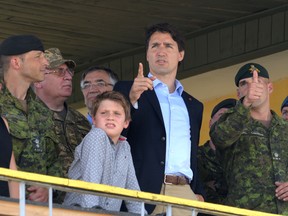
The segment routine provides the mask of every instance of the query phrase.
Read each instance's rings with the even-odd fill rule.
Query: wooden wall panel
[[[263,48],[269,46],[271,43],[271,16],[267,16],[259,19],[259,29],[258,44],[258,48]]]
[[[185,46],[186,50],[185,48],[185,54],[183,63],[184,67],[184,70],[186,70],[193,67],[195,64],[195,59],[196,55],[195,48],[195,40],[196,39],[192,38],[188,40],[187,39]]]
[[[144,75],[147,75],[149,71],[148,65],[146,60],[146,56],[145,53],[138,53],[140,54],[136,54],[133,56],[134,66],[133,77],[134,79],[137,75],[139,66],[139,63],[142,63],[143,65]]]
[[[245,51],[248,52],[252,51],[257,49],[258,45],[258,19],[253,19],[255,20],[248,21],[246,24],[246,29],[245,36],[246,38]]]
[[[134,77],[134,67],[133,56],[126,56],[128,57],[123,57],[121,60],[121,66],[122,80],[132,80]]]
[[[271,30],[272,36],[272,44],[275,44],[283,42],[285,37],[285,14],[283,11],[272,16],[272,32]]]
[[[283,14],[285,14],[284,19],[284,31],[285,37],[284,37],[286,42],[287,40],[288,42],[288,11],[287,11]]]
[[[233,52],[232,48],[233,40],[233,31],[232,26],[230,26],[225,28],[224,28],[220,30],[220,58],[224,59],[232,56]]]
[[[207,58],[209,63],[212,62],[214,62],[220,59],[220,31],[218,30],[214,30],[216,31],[209,32],[207,35],[208,40],[208,44],[207,49],[208,49]]]
[[[120,59],[116,59],[114,60],[109,62],[110,68],[118,75],[120,80],[121,80],[124,75],[122,74],[121,67],[121,59],[119,58]]]
[[[233,39],[232,43],[233,49],[232,55],[237,55],[242,54],[245,50],[245,23],[240,23],[242,24],[237,24],[233,25]]]
[[[193,65],[198,66],[205,64],[207,64],[207,34],[202,34],[204,35],[197,36],[195,39],[195,57],[193,63]]]

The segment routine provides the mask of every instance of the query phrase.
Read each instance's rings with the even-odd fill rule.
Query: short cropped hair
[[[183,36],[171,25],[167,23],[159,23],[151,26],[146,29],[146,34],[145,41],[146,51],[147,51],[149,46],[149,42],[151,37],[155,32],[168,33],[170,34],[173,40],[177,43],[179,52],[184,51],[185,49],[185,40]]]
[[[113,101],[119,104],[123,107],[125,115],[125,120],[131,121],[130,106],[130,104],[126,98],[122,93],[115,91],[106,91],[108,92],[104,92],[98,95],[97,96],[95,101],[93,102],[92,115],[95,116],[98,110],[100,105],[104,100],[108,100]]]
[[[92,72],[99,71],[103,71],[107,73],[110,79],[111,84],[113,84],[113,87],[119,80],[118,76],[115,72],[109,68],[102,66],[91,66],[82,73],[82,76],[80,85],[82,86],[85,78],[87,74],[88,74]]]
[[[1,55],[0,58],[0,68],[2,78],[3,76],[8,70],[10,66],[10,64],[11,56],[7,56]]]

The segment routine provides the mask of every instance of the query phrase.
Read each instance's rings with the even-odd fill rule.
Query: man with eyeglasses
[[[64,175],[67,176],[69,168],[74,158],[74,151],[77,145],[80,144],[85,135],[90,131],[91,127],[89,123],[83,115],[67,105],[66,100],[72,95],[72,80],[74,73],[74,69],[76,66],[75,61],[63,59],[60,50],[57,48],[52,48],[45,50],[45,56],[49,64],[46,70],[45,76],[45,80],[34,84],[34,88],[37,96],[46,106],[46,111],[43,107],[43,113],[48,112],[52,113],[56,132],[60,140],[59,149],[59,157],[63,167]]]
[[[84,98],[86,107],[87,107],[88,111],[87,118],[91,125],[92,124],[92,120],[91,113],[90,115],[96,96],[97,96],[102,93],[108,91],[112,91],[114,86],[119,79],[118,78],[117,74],[115,73],[110,69],[105,67],[99,66],[92,66],[84,71],[82,75],[81,83],[80,84]]]
[[[288,120],[288,95],[284,100],[281,106],[281,108],[282,118],[286,120],[287,122]]]

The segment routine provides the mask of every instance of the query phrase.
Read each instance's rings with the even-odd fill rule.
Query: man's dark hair
[[[115,85],[115,83],[119,81],[118,75],[113,71],[109,68],[102,66],[92,66],[85,70],[82,74],[81,82],[85,79],[86,75],[92,72],[97,71],[105,71],[109,76],[112,84]]]
[[[151,37],[155,32],[168,33],[170,34],[173,40],[177,42],[179,51],[180,52],[185,50],[185,41],[183,36],[171,25],[167,23],[157,23],[159,24],[155,24],[147,28],[146,33],[146,37],[145,41],[146,51],[148,50],[149,42]]]

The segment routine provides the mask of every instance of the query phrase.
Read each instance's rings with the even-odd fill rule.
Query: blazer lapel
[[[194,107],[193,106],[193,98],[189,95],[187,95],[184,91],[182,94],[182,97],[186,105],[187,110],[189,115],[190,122],[190,126],[194,125],[193,124],[192,120],[193,121],[195,119],[193,115],[196,113],[194,112],[193,111]]]
[[[164,122],[160,106],[157,96],[154,90],[147,90],[146,92],[145,90],[145,95],[147,99],[148,103],[149,102],[156,113],[158,118],[160,119],[163,124],[164,124]]]

